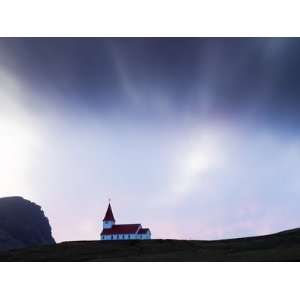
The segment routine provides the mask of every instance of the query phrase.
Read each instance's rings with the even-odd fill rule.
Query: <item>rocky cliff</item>
[[[51,233],[51,228],[49,222],[40,206],[21,197],[6,197],[4,198],[0,198],[0,250],[4,250],[29,247],[34,246],[51,244],[55,243]]]

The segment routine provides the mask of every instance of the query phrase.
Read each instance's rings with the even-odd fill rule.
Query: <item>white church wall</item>
[[[103,235],[101,236],[101,240],[144,240],[151,239],[151,235],[150,230],[148,233],[144,234],[119,234],[107,235]]]
[[[112,228],[112,226],[116,223],[112,221],[103,221],[103,227],[104,229],[108,229]]]
[[[150,238],[149,234],[142,234],[141,237],[142,235],[141,239],[145,240],[146,239],[150,239]]]

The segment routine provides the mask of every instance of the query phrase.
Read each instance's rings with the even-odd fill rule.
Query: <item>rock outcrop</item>
[[[54,244],[55,242],[54,238],[52,237],[50,224],[40,206],[21,197],[6,197],[4,198],[0,198],[0,250],[4,250],[22,248],[33,246],[41,245]]]

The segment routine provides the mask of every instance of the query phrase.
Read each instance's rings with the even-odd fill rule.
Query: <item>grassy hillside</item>
[[[65,242],[54,245],[45,246],[0,252],[0,261],[300,261],[300,228],[270,235],[226,240],[208,241],[186,240],[162,240],[128,241],[85,241]]]

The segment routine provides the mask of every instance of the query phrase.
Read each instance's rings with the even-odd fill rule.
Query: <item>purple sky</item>
[[[117,223],[140,222],[151,229],[154,238],[212,239],[269,233],[300,226],[300,141],[299,137],[300,95],[300,41],[296,39],[52,39],[1,39],[0,41],[0,192],[1,196],[20,195],[41,205],[49,219],[56,241],[94,239],[99,237],[101,221],[110,198]]]

